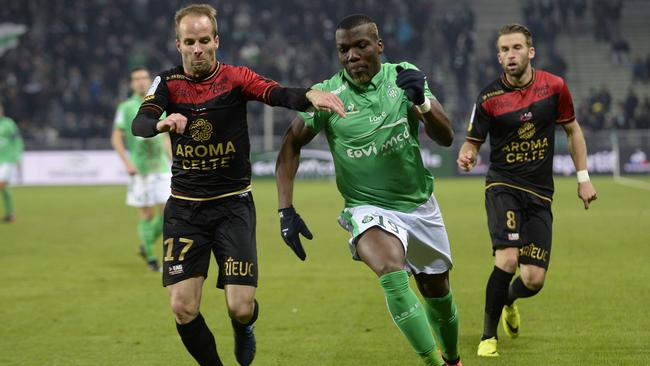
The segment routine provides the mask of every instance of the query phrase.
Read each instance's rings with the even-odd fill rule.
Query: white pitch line
[[[622,177],[614,177],[614,182],[622,185],[643,189],[650,190],[650,183],[633,179]]]

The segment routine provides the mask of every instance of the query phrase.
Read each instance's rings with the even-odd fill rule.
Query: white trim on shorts
[[[369,205],[365,205],[344,209],[339,218],[339,224],[351,234],[348,244],[354,260],[360,260],[356,248],[358,238],[367,230],[376,226],[397,237],[403,245],[406,255],[405,269],[413,273],[437,274],[446,272],[453,267],[448,236],[438,204],[433,194],[428,200],[414,210],[408,213],[386,209]]]
[[[131,177],[127,187],[127,192],[126,205],[138,208],[148,207],[152,207],[156,205],[165,203],[171,194],[170,181],[171,183],[171,173],[151,173],[153,174],[141,175],[137,174]]]

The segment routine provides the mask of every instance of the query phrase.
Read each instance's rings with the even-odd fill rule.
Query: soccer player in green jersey
[[[337,25],[335,37],[338,57],[343,69],[330,78],[311,88],[336,93],[344,103],[347,118],[325,111],[301,113],[293,121],[284,138],[276,166],[281,232],[284,240],[303,261],[306,257],[298,234],[312,240],[312,235],[292,205],[294,180],[298,168],[300,150],[321,131],[326,135],[335,165],[337,186],[346,203],[338,221],[350,234],[349,246],[354,259],[363,261],[379,278],[392,319],[426,365],[459,365],[458,334],[459,317],[450,289],[448,273],[452,266],[449,242],[439,207],[433,193],[434,177],[423,165],[418,137],[421,124],[429,137],[442,146],[450,146],[454,137],[451,125],[441,106],[428,88],[424,74],[409,63],[380,63],[384,47],[374,20],[364,15],[350,15]],[[420,301],[409,285],[408,272],[414,276],[425,303]]]
[[[17,168],[19,162],[22,156],[24,145],[18,129],[14,121],[10,118],[5,116],[2,104],[0,104],[0,192],[2,196],[4,208],[4,214],[3,221],[8,223],[15,221],[15,214],[12,195],[9,184],[12,176]]]
[[[149,72],[140,66],[132,70],[130,76],[130,82],[133,95],[118,106],[114,121],[114,127],[111,138],[112,145],[122,161],[130,177],[127,194],[127,205],[138,208],[139,219],[137,229],[140,242],[140,254],[147,262],[148,267],[153,271],[159,272],[160,268],[154,252],[154,246],[157,239],[162,234],[162,211],[166,201],[170,195],[170,188],[171,170],[170,165],[171,149],[167,135],[161,135],[151,139],[134,136],[131,131],[131,124],[152,82]]]

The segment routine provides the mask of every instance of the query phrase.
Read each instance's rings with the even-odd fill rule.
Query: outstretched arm
[[[299,164],[300,152],[301,148],[314,138],[316,134],[308,128],[302,118],[296,117],[292,122],[284,137],[282,145],[276,163],[276,181],[278,193],[278,203],[281,227],[281,234],[284,241],[294,252],[301,260],[305,260],[306,254],[300,240],[300,234],[311,240],[313,236],[302,219],[297,213],[292,204],[293,198],[293,189],[295,177]]]
[[[562,125],[567,135],[568,145],[569,149],[578,177],[578,196],[583,201],[585,209],[588,209],[591,202],[597,199],[597,194],[595,189],[589,179],[587,168],[587,151],[585,139],[579,124],[576,120]]]

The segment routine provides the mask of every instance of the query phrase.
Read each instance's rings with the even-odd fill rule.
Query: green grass
[[[124,187],[63,187],[41,188],[18,187],[14,189],[19,221],[11,225],[0,225],[0,319],[0,365],[193,365],[177,336],[166,293],[157,274],[147,272],[138,255],[135,231],[136,212],[124,205]],[[521,337],[513,341],[502,335],[499,360],[479,360],[474,353],[481,333],[485,283],[493,265],[483,203],[482,179],[438,179],[436,190],[450,236],[455,263],[451,282],[461,316],[461,350],[465,365],[637,365],[650,363],[650,281],[650,191],[618,185],[608,178],[594,179],[600,197],[587,212],[576,197],[574,179],[557,179],[554,209],[554,241],[551,264],[546,286],[538,296],[518,302],[523,319]],[[350,260],[346,243],[347,235],[335,222],[342,203],[332,182],[298,182],[295,205],[316,237],[305,245],[309,259],[301,263],[280,239],[275,189],[271,181],[256,181],[253,186],[258,210],[258,243],[260,262],[260,285],[258,293],[262,314],[257,324],[258,352],[255,365],[420,365],[389,317],[377,279],[363,264]],[[220,353],[226,365],[236,365],[232,351],[232,337],[221,291],[214,288],[216,278],[214,262],[204,290],[202,311],[217,340]]]

